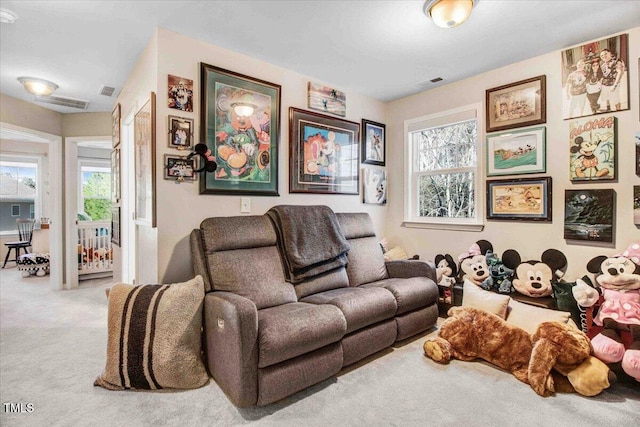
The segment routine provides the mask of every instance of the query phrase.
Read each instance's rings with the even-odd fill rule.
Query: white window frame
[[[11,208],[10,206],[11,212],[11,217],[20,217],[21,215],[21,209],[20,204],[11,204]],[[14,214],[14,209],[17,208],[17,214]]]
[[[38,219],[42,216],[43,192],[43,182],[42,161],[43,155],[27,155],[20,154],[2,153],[2,161],[8,163],[16,162],[17,163],[35,163],[37,168],[36,177],[36,195],[34,199],[34,217],[36,220],[36,228],[39,228]],[[15,230],[9,230],[0,232],[0,236],[10,236],[19,235],[17,226]]]
[[[93,159],[95,158],[88,159],[84,158],[80,158],[78,162],[78,207],[77,205],[78,212],[84,212],[84,195],[82,177],[82,171],[83,167],[87,168],[104,169],[104,172],[112,173],[110,159]],[[104,200],[110,200],[110,197],[105,197]]]
[[[484,141],[484,111],[482,103],[475,103],[466,106],[412,119],[405,120],[404,125],[405,151],[405,182],[404,219],[403,226],[414,228],[425,228],[447,230],[470,231],[482,231],[484,227],[484,187],[483,174],[484,154],[481,141]],[[418,157],[417,148],[412,142],[410,134],[416,130],[409,131],[424,122],[424,129],[433,127],[444,126],[462,122],[474,117],[475,115],[477,135],[476,147],[477,153],[476,157],[477,163],[473,171],[475,175],[474,187],[475,191],[474,199],[475,203],[474,209],[475,217],[471,218],[425,218],[418,215],[419,202],[418,197],[418,177],[424,174],[419,172],[417,166]],[[466,120],[455,120],[455,116],[465,116],[470,115]],[[444,173],[460,171],[459,169],[444,169]],[[447,117],[451,117],[451,121],[447,121]]]

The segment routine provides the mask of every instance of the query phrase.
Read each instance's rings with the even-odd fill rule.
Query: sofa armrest
[[[194,274],[202,276],[206,292],[213,290],[206,262],[204,250],[201,238],[201,231],[198,229],[193,229],[190,235],[190,241],[192,262]]]
[[[232,402],[239,407],[252,406],[257,403],[258,391],[258,346],[257,342],[258,332],[258,317],[256,305],[250,299],[228,292],[217,291],[208,293],[205,297],[204,316],[205,347],[208,367],[211,375]]]
[[[385,263],[389,277],[394,278],[427,277],[436,282],[436,275],[435,266],[431,261],[416,260],[410,259],[412,260],[400,260],[386,261]]]

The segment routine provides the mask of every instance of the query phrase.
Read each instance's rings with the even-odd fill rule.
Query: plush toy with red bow
[[[607,363],[614,363],[621,362],[622,369],[630,376],[640,382],[640,243],[633,243],[623,253],[612,256],[598,256],[589,261],[586,269],[591,273],[597,274],[596,279],[602,294],[603,302],[594,320],[595,325],[604,327],[602,331],[591,340],[595,356]],[[579,280],[577,285],[572,290],[578,304],[584,307],[593,306],[599,299],[598,291]],[[630,331],[632,338],[632,344],[626,349],[620,336],[620,331]]]

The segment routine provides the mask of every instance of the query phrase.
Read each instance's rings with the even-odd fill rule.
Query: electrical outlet
[[[241,205],[240,212],[243,213],[250,213],[251,209],[251,203],[250,198],[246,197],[242,197],[241,200]]]

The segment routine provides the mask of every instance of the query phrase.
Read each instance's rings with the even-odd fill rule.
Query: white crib
[[[96,273],[104,273],[113,271],[113,256],[111,240],[111,221],[78,221],[78,274],[81,276]]]

